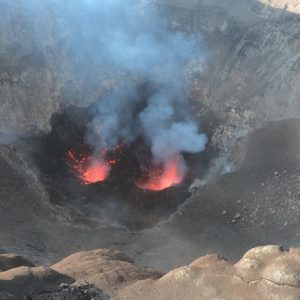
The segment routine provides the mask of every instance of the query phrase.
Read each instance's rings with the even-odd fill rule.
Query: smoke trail
[[[125,87],[123,88],[114,90],[113,92],[101,98],[101,100],[96,107],[96,113],[94,118],[90,124],[87,138],[87,142],[94,147],[95,151],[99,153],[102,149],[106,148],[110,149],[116,146],[121,140],[125,140],[127,142],[131,142],[138,136],[138,127],[135,121],[135,110],[138,105],[140,100],[139,95],[136,89],[132,87]]]
[[[196,153],[204,150],[207,140],[206,135],[199,133],[197,124],[189,110],[187,102],[186,84],[183,73],[185,65],[192,59],[201,59],[201,38],[197,35],[189,35],[178,32],[172,32],[165,27],[157,14],[150,7],[146,14],[143,14],[137,2],[120,0],[107,1],[91,1],[93,9],[101,7],[101,19],[99,29],[100,42],[102,46],[100,55],[106,58],[107,63],[116,70],[129,74],[149,83],[152,88],[151,95],[146,99],[132,87],[121,88],[102,98],[97,105],[97,113],[90,125],[87,140],[97,150],[105,147],[112,148],[121,140],[131,141],[142,134],[149,144],[155,161],[166,163],[175,155],[183,152]]]
[[[139,136],[143,136],[151,149],[155,162],[161,162],[167,164],[171,157],[186,152],[195,153],[203,150],[207,141],[206,135],[199,133],[197,123],[189,110],[187,99],[186,83],[184,73],[185,66],[192,60],[202,60],[201,44],[201,37],[197,34],[188,34],[169,30],[155,8],[150,5],[142,7],[145,1],[121,0],[78,0],[74,1],[46,0],[19,0],[19,4],[25,17],[34,25],[34,34],[30,34],[24,29],[24,33],[28,34],[28,45],[33,45],[37,53],[43,52],[47,45],[57,45],[57,49],[63,51],[63,58],[70,61],[72,72],[81,80],[89,80],[91,87],[104,77],[106,73],[112,74],[116,77],[126,79],[127,86],[119,88],[102,98],[95,107],[94,117],[89,126],[86,140],[94,149],[96,154],[105,148],[111,148],[115,146],[122,140],[131,142]],[[146,82],[150,88],[145,93],[134,86],[134,82]],[[35,40],[35,36],[43,36],[42,45]],[[54,51],[52,59],[55,63],[56,54]],[[51,20],[51,24],[47,24],[47,20]],[[61,78],[59,73],[56,78]],[[183,161],[180,157],[177,161]]]

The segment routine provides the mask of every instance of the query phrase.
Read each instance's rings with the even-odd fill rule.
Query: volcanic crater
[[[183,153],[183,158],[187,164],[187,171],[182,177],[175,158],[166,170],[162,164],[153,164],[150,147],[142,136],[130,143],[120,140],[117,146],[112,149],[105,150],[103,156],[94,158],[93,150],[86,140],[88,126],[92,120],[96,104],[99,100],[85,109],[71,105],[58,113],[54,113],[51,118],[51,130],[49,134],[24,138],[27,160],[38,169],[38,176],[46,188],[52,203],[63,206],[74,207],[84,215],[80,218],[75,219],[75,221],[86,220],[93,218],[105,219],[109,223],[126,227],[132,230],[140,230],[154,226],[171,215],[190,195],[188,189],[199,174],[205,174],[212,159],[216,157],[216,151],[209,150],[198,154]]]
[[[50,277],[53,288],[66,281],[55,293],[79,293],[83,290],[96,291],[90,284],[68,284],[81,278],[95,279],[94,275],[106,265],[105,271],[96,285],[114,297],[119,286],[135,280],[147,279],[122,291],[124,298],[147,299],[150,285],[154,299],[185,290],[192,300],[207,288],[208,299],[222,298],[219,276],[211,290],[207,282],[215,270],[221,270],[223,287],[238,280],[241,290],[223,288],[231,295],[252,295],[254,284],[258,290],[251,299],[265,299],[283,287],[282,300],[293,292],[299,300],[299,250],[286,251],[277,245],[252,249],[236,266],[216,256],[209,256],[161,277],[160,272],[167,272],[209,253],[217,253],[235,262],[250,248],[259,245],[280,244],[287,248],[300,246],[300,123],[299,119],[300,41],[300,10],[297,1],[233,0],[139,1],[138,11],[122,7],[129,1],[100,1],[107,10],[98,10],[94,0],[62,3],[52,0],[39,1],[0,1],[0,285],[0,298],[11,299],[24,294],[24,286],[30,283],[30,293],[39,292]],[[152,147],[159,127],[166,124],[176,132],[171,149]],[[108,139],[101,127],[111,121],[108,117],[114,115],[121,117]],[[117,250],[94,250],[101,248],[118,249],[133,258],[138,264],[155,268],[158,272],[137,267]],[[168,145],[169,136],[158,134],[163,145]],[[80,252],[64,262],[52,265],[74,252]],[[111,3],[120,3],[107,18]],[[33,264],[52,268],[33,268]],[[16,253],[25,257],[13,256],[8,253]]]

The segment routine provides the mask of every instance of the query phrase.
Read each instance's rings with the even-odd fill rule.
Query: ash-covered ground
[[[140,79],[126,77],[126,74],[114,74],[95,58],[98,54],[87,47],[69,57],[71,36],[75,36],[83,46],[90,38],[51,6],[37,6],[38,18],[28,18],[29,10],[22,11],[22,3],[0,0],[0,88],[0,144],[0,253],[18,253],[37,264],[49,266],[74,252],[102,248],[116,248],[130,256],[138,263],[164,272],[181,265],[187,264],[202,255],[217,253],[235,261],[247,250],[257,245],[276,244],[295,247],[300,245],[300,165],[299,76],[300,72],[299,5],[294,1],[261,1],[253,0],[233,1],[155,1],[154,5],[159,9],[168,29],[187,33],[201,33],[203,57],[190,63],[185,75],[188,82],[189,103],[201,129],[209,136],[205,152],[185,157],[191,173],[183,184],[164,192],[141,192],[134,184],[127,186],[129,177],[118,172],[117,180],[91,186],[82,186],[77,177],[71,174],[63,156],[77,131],[65,120],[66,112],[77,111],[82,115],[87,108],[113,88],[124,82],[138,84]],[[125,188],[120,184],[120,176],[125,180]],[[144,9],[154,1],[144,2]]]

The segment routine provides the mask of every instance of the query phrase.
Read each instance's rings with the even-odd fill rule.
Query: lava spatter
[[[161,191],[166,189],[177,185],[181,183],[184,179],[186,171],[186,167],[183,160],[184,159],[180,156],[173,157],[165,163],[155,164],[150,168],[147,178],[146,182],[137,183],[138,187],[147,190],[157,191]]]
[[[103,158],[96,158],[92,156],[86,155],[82,156],[78,159],[74,151],[70,150],[67,154],[69,160],[69,164],[71,168],[74,172],[76,176],[82,180],[83,184],[87,185],[99,182],[105,181],[109,175],[110,169],[111,169],[110,162],[106,162]]]

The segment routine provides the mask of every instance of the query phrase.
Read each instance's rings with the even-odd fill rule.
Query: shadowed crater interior
[[[93,154],[93,148],[87,143],[86,138],[88,127],[95,114],[97,104],[100,99],[93,104],[85,108],[70,106],[58,113],[53,114],[51,120],[52,129],[49,134],[37,137],[26,138],[25,142],[30,146],[30,156],[33,164],[38,165],[39,175],[49,194],[52,202],[58,205],[67,206],[72,208],[74,223],[83,223],[93,228],[98,226],[100,221],[111,224],[125,226],[133,230],[137,230],[153,226],[174,212],[180,204],[184,202],[189,196],[188,188],[194,180],[196,174],[203,174],[209,163],[216,153],[209,146],[206,151],[198,154],[192,154],[182,153],[189,169],[181,183],[159,191],[154,191],[143,188],[142,183],[149,180],[151,164],[151,150],[145,139],[141,136],[131,143],[120,142],[119,146],[105,153],[105,160],[111,163],[109,176],[104,181],[92,183],[82,180],[75,165]],[[148,98],[149,92],[145,86],[139,88],[140,97]]]

